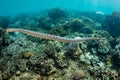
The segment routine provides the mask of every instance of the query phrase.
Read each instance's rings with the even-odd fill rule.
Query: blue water
[[[14,15],[25,12],[33,12],[43,10],[52,8],[56,7],[75,10],[89,11],[92,10],[97,11],[101,11],[105,13],[110,13],[114,11],[120,11],[120,0],[0,0],[0,15],[5,16]]]

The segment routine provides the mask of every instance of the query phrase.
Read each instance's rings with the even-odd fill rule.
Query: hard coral
[[[38,22],[39,20],[37,27],[37,28],[41,28],[42,29],[47,30],[51,29],[51,25],[52,23],[50,19],[46,17],[43,17],[39,18]]]
[[[84,78],[85,76],[85,72],[84,74],[83,70],[76,70],[73,74],[73,79],[75,80],[79,80]]]
[[[81,32],[86,34],[90,34],[93,33],[94,29],[90,27],[82,27],[80,31]]]
[[[120,53],[119,55],[120,51],[120,46],[119,49],[115,49],[114,51],[116,51],[116,54],[112,54],[114,55],[112,56],[114,61],[113,61],[115,65],[119,67],[120,65]]]
[[[71,29],[72,32],[79,31],[80,31],[80,29],[84,26],[84,22],[80,19],[78,18],[76,18],[63,24],[64,29],[66,30],[70,29],[69,30]]]
[[[42,77],[43,76],[37,75],[36,75],[34,79],[35,80],[43,80]]]
[[[69,43],[68,48],[68,50],[65,54],[65,55],[74,59],[78,59],[80,56],[81,55],[83,54],[82,50],[80,48],[78,43]]]
[[[11,18],[10,17],[6,17],[0,16],[0,27],[7,28],[10,24],[11,22]]]
[[[106,40],[102,41],[99,41],[98,48],[98,52],[103,55],[108,54],[111,48],[111,47],[110,43]]]
[[[0,29],[0,54],[1,52],[2,45],[3,39],[3,37],[5,33],[1,27]]]
[[[15,19],[14,17],[10,25],[8,26],[11,27],[18,28],[23,27],[21,28],[27,29],[38,30],[39,27],[37,27],[38,23],[38,18],[34,17],[34,16],[23,13],[24,14],[20,14],[16,16],[15,15]]]
[[[120,35],[119,30],[120,32],[120,12],[114,12],[110,15],[107,15],[105,19],[105,21],[102,25],[103,29],[107,30],[113,37],[116,37]]]
[[[77,29],[77,31],[81,29],[80,28],[84,26],[84,22],[80,19],[78,18],[74,19],[71,21],[71,27],[74,28],[72,29],[76,31]]]
[[[49,32],[50,34],[54,34],[62,36],[65,36],[69,34],[70,33],[67,29],[66,31],[62,26],[56,26],[52,28]]]
[[[2,40],[2,28],[0,28],[0,50],[1,52],[1,48]]]
[[[54,19],[63,18],[61,17],[66,17],[66,12],[63,10],[59,8],[56,8],[49,10],[48,15],[50,18],[54,20]]]

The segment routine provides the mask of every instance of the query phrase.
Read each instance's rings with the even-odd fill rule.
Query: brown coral
[[[84,78],[85,76],[85,72],[84,74],[83,70],[76,70],[73,74],[73,79],[75,80],[79,80]]]

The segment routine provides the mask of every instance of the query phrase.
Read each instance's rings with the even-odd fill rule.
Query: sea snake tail
[[[80,42],[94,40],[101,40],[102,38],[91,37],[83,38],[76,39],[66,38],[62,37],[49,34],[38,32],[33,31],[29,30],[22,29],[16,28],[9,28],[5,30],[7,31],[5,32],[21,32],[25,34],[37,37],[45,39],[54,40],[62,42],[68,42],[68,43],[72,42],[72,43],[76,42]]]

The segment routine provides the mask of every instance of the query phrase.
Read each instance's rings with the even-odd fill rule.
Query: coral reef
[[[61,36],[65,36],[69,34],[71,32],[67,30],[66,30],[61,26],[58,25],[54,27],[50,30],[49,31],[50,34],[55,34]]]
[[[3,22],[1,22],[2,26],[5,21],[6,21],[6,29],[0,28],[0,80],[120,80],[120,45],[120,38],[118,33],[115,29],[119,29],[119,12],[115,12],[111,15],[103,15],[105,14],[99,11],[91,12],[67,11],[67,14],[64,10],[57,8],[53,8],[55,9],[48,10],[35,14],[20,14],[14,17],[10,23],[3,19],[2,18]],[[110,28],[113,29],[113,25],[118,27],[116,27],[115,26],[111,33]],[[104,30],[101,29],[105,23],[106,24],[108,24],[104,26]],[[114,18],[115,19],[114,24],[108,21],[113,22]],[[104,24],[104,20],[104,19],[106,16],[105,22]],[[107,21],[108,16],[109,20]]]
[[[98,51],[100,54],[104,54],[104,55],[109,53],[109,52],[111,48],[111,46],[107,40],[106,40],[99,42],[98,47]]]
[[[101,11],[86,11],[84,12],[80,12],[81,16],[85,16],[88,17],[93,20],[101,23],[104,22],[105,16],[105,14]]]
[[[80,28],[84,26],[84,25],[83,21],[81,19],[77,18],[72,20],[70,25],[73,31],[76,31],[82,29]]]
[[[1,50],[3,45],[3,41],[5,34],[5,30],[4,29],[0,27],[0,53],[1,55]]]
[[[9,17],[0,16],[0,27],[4,28],[8,28],[8,26],[9,26],[11,22],[11,18]]]
[[[67,46],[68,50],[65,54],[65,55],[73,58],[74,59],[78,58],[79,60],[80,55],[84,54],[83,53],[79,46],[79,43],[69,43],[68,48]]]
[[[40,17],[38,21],[38,23],[37,28],[41,28],[45,30],[50,30],[51,28],[52,21],[47,17]]]
[[[84,26],[84,21],[83,23],[82,19],[76,18],[75,19],[71,19],[73,20],[67,22],[63,24],[63,28],[66,29],[64,30],[71,29],[72,32],[78,31],[78,33],[83,26]]]
[[[55,8],[48,11],[48,15],[51,19],[55,20],[53,19],[63,18],[61,17],[66,17],[67,16],[65,11],[59,8]]]
[[[114,61],[113,62],[116,66],[120,66],[120,61],[119,63],[120,57],[120,53],[119,55],[120,49],[120,45],[119,40],[120,42],[120,37],[115,40],[113,41],[117,43],[114,43],[114,46],[115,44],[113,51],[111,51],[112,56]],[[113,53],[114,53],[114,54],[113,55]]]
[[[2,40],[2,28],[0,28],[0,50],[1,52]]]
[[[105,21],[102,25],[103,29],[108,31],[110,34],[111,35],[114,37],[118,37],[120,35],[119,30],[120,32],[120,12],[114,12],[110,15],[107,15],[105,19]]]
[[[38,25],[39,21],[38,23],[38,18],[34,16],[27,14],[24,13],[20,14],[14,17],[15,18],[11,21],[11,25],[10,23],[8,27],[12,27],[17,28],[23,27],[25,29],[38,30],[39,29]]]
[[[80,32],[83,33],[88,34],[92,34],[93,32],[93,28],[89,27],[84,27],[82,28],[81,28]]]

